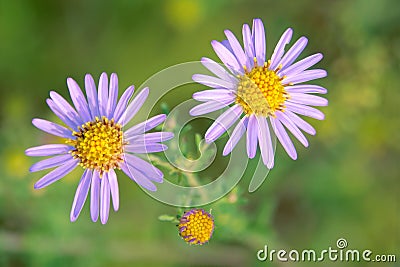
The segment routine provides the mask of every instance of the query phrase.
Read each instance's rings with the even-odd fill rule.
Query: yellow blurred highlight
[[[28,157],[24,155],[21,151],[23,151],[22,148],[21,150],[6,152],[5,155],[5,168],[7,176],[21,178],[27,175],[28,173],[29,166],[29,162]]]
[[[166,19],[172,26],[178,30],[187,30],[191,29],[196,25],[197,25],[203,16],[201,2],[196,0],[169,0],[165,2],[165,13]]]

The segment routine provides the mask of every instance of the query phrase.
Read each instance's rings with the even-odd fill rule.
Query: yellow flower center
[[[79,165],[80,165],[84,168],[96,170],[102,175],[104,172],[108,172],[111,169],[119,168],[119,164],[123,161],[122,152],[123,154],[123,137],[122,126],[103,116],[100,120],[97,116],[95,121],[85,123],[80,127],[78,132],[73,131],[73,135],[77,137],[75,140],[70,139],[66,142],[76,148],[71,151],[72,156],[80,161]]]
[[[286,77],[279,77],[276,72],[281,68],[279,67],[275,70],[269,70],[270,61],[266,62],[263,66],[257,66],[257,62],[254,58],[255,66],[249,73],[245,68],[245,74],[239,77],[239,81],[237,91],[236,103],[241,105],[245,114],[249,115],[253,114],[257,115],[270,116],[268,115],[274,116],[274,112],[278,110],[282,111],[285,109],[284,102],[288,99],[288,95],[285,91],[284,86],[281,81]]]
[[[194,209],[184,214],[184,215],[180,220],[180,222],[178,226],[180,230],[180,234],[185,241],[191,244],[199,244],[201,245],[209,241],[212,235],[214,228],[214,222],[212,216],[208,213],[201,209]]]

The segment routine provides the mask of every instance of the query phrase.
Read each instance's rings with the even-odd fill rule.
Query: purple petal
[[[84,95],[83,94],[79,86],[76,82],[76,81],[71,78],[67,78],[67,84],[71,98],[78,113],[84,122],[90,121],[91,120],[91,116],[89,108]]]
[[[301,72],[318,63],[323,57],[322,53],[317,53],[301,60],[298,62],[290,66],[283,70],[278,71],[278,75],[279,73],[281,77],[285,75],[288,77],[295,75]]]
[[[285,104],[288,110],[298,114],[306,116],[317,119],[318,120],[323,120],[325,116],[324,115],[322,112],[314,108],[307,106],[299,104],[292,103],[290,102],[286,102]]]
[[[288,93],[313,93],[326,94],[328,90],[320,86],[315,85],[301,84],[303,85],[286,86],[285,89]]]
[[[68,129],[53,122],[52,122],[45,120],[36,118],[32,120],[32,124],[39,129],[43,131],[53,135],[70,139],[75,139],[75,138],[72,134],[71,130]]]
[[[64,112],[65,111],[60,110],[58,106],[56,105],[52,99],[47,99],[46,101],[49,107],[56,116],[60,118],[61,122],[62,121],[68,126],[72,129],[76,131],[78,129],[77,127],[78,125],[67,116]]]
[[[233,123],[237,121],[242,113],[242,107],[239,105],[234,105],[217,118],[211,126],[210,126],[205,135],[205,139],[207,143],[209,143],[213,142],[217,139],[232,126]]]
[[[96,171],[93,172],[93,173],[91,185],[91,195],[90,206],[91,218],[93,222],[96,222],[98,220],[99,212],[99,202],[100,182],[100,177],[98,172]]]
[[[134,166],[130,166],[133,168],[127,168],[129,167],[125,164],[127,163],[124,163],[120,165],[120,166],[123,172],[134,181],[139,185],[151,191],[156,191],[157,189],[155,185],[145,176],[139,171],[134,168]]]
[[[285,130],[282,125],[278,119],[271,118],[270,120],[275,133],[278,139],[290,157],[295,160],[297,159],[297,153],[293,144]]]
[[[149,89],[150,88],[146,87],[138,93],[138,94],[128,106],[123,114],[118,121],[118,123],[122,124],[123,126],[127,124],[136,114],[142,106],[147,98],[149,94]]]
[[[273,148],[270,131],[269,132],[269,128],[266,117],[261,116],[257,116],[258,126],[259,127],[258,132],[258,137],[261,154],[263,162],[267,167],[267,168],[272,169],[274,165],[274,157]]]
[[[254,39],[255,55],[257,59],[257,62],[259,66],[263,66],[265,61],[266,46],[265,37],[265,33],[264,26],[261,19],[254,19],[253,21]]]
[[[240,44],[237,39],[231,31],[227,30],[224,31],[224,32],[231,47],[238,61],[241,66],[246,66],[247,60],[247,58]]]
[[[108,181],[110,186],[112,199],[113,205],[114,210],[117,211],[119,208],[119,189],[117,177],[115,171],[112,169],[110,169],[108,173]]]
[[[50,144],[46,145],[38,146],[30,148],[29,148],[25,150],[25,154],[28,156],[50,156],[60,154],[64,154],[70,151],[73,147],[67,145],[61,144]]]
[[[108,78],[106,73],[104,72],[103,72],[100,77],[98,87],[98,104],[99,108],[100,116],[107,116],[107,112],[108,94]]]
[[[241,67],[237,61],[236,57],[222,44],[219,42],[214,40],[210,43],[212,44],[213,48],[217,55],[221,60],[229,69],[235,73],[240,72],[241,68]]]
[[[223,67],[218,63],[208,58],[204,57],[201,60],[202,64],[209,70],[223,80],[228,81],[235,83],[237,80],[235,77],[228,73],[224,67]]]
[[[227,81],[211,76],[199,74],[194,74],[192,77],[192,79],[196,82],[207,86],[213,88],[219,88],[234,89],[236,85],[233,83],[229,81]]]
[[[156,127],[165,121],[166,117],[166,115],[164,114],[159,114],[147,120],[132,127],[125,132],[125,138],[129,138],[135,135],[142,134],[145,132],[150,130]]]
[[[56,167],[61,165],[72,158],[73,157],[69,154],[64,154],[66,155],[62,155],[56,156],[42,160],[32,165],[29,170],[31,172],[35,172],[51,168]]]
[[[125,147],[125,151],[133,153],[152,153],[161,152],[167,150],[168,147],[167,146],[163,144],[153,143],[133,143],[135,144],[126,145]]]
[[[156,182],[161,183],[163,182],[163,173],[157,168],[150,163],[134,155],[127,153],[125,153],[125,160],[131,168],[134,168],[139,171],[149,179]]]
[[[221,101],[231,99],[229,100],[233,100],[237,97],[233,91],[224,89],[213,89],[211,90],[206,90],[194,93],[193,95],[193,99],[204,102],[215,100],[216,101]]]
[[[155,132],[151,133],[148,133],[140,135],[131,136],[130,138],[126,138],[125,141],[130,141],[130,143],[139,142],[137,143],[150,142],[154,143],[157,142],[162,142],[167,141],[173,138],[174,136],[175,135],[171,132]]]
[[[118,78],[116,74],[114,73],[112,73],[110,78],[109,93],[107,107],[107,114],[108,118],[113,118],[113,114],[115,109],[118,96]]]
[[[229,154],[237,144],[243,135],[245,133],[248,120],[248,117],[246,116],[239,121],[232,133],[229,139],[224,148],[223,152],[223,156],[225,156]]]
[[[86,200],[90,186],[91,182],[92,174],[91,170],[88,169],[87,168],[82,176],[76,191],[71,211],[70,216],[70,217],[71,222],[75,222],[78,217]]]
[[[291,28],[288,28],[282,35],[275,48],[273,53],[271,57],[271,63],[270,68],[271,70],[275,70],[278,66],[279,62],[280,62],[285,51],[285,47],[290,41],[292,37],[292,34],[293,32]]]
[[[123,94],[120,99],[115,109],[113,117],[115,121],[119,121],[125,110],[128,104],[128,102],[134,92],[134,87],[133,85],[129,87],[128,87]]]
[[[189,112],[190,115],[193,116],[197,116],[213,112],[214,111],[221,109],[227,106],[228,106],[234,102],[234,100],[228,100],[226,101],[211,101],[200,104],[192,108]]]
[[[45,187],[57,181],[62,178],[76,168],[79,162],[75,159],[71,159],[67,161],[64,164],[50,172],[44,176],[37,182],[35,183],[34,188],[36,189],[40,189]]]
[[[243,40],[245,52],[246,56],[248,57],[246,66],[247,66],[248,69],[251,69],[253,66],[253,59],[255,56],[254,46],[251,34],[251,32],[250,28],[248,24],[244,24],[242,30]]]
[[[300,73],[296,75],[289,77],[286,78],[282,80],[282,84],[287,84],[291,83],[294,84],[306,82],[308,81],[317,79],[322,78],[327,76],[327,72],[325,70],[319,69],[314,69],[312,70],[307,70]]]
[[[257,149],[258,138],[257,137],[258,133],[258,129],[257,120],[255,115],[250,115],[249,118],[249,120],[247,128],[247,153],[249,158],[251,159],[255,157]]]
[[[69,119],[73,121],[74,125],[81,125],[84,123],[78,114],[73,108],[62,96],[57,93],[53,91],[50,92],[50,97],[51,97],[54,103],[58,108],[58,110],[62,111],[65,115],[65,116],[69,117]]]
[[[276,112],[277,119],[295,136],[305,147],[308,147],[308,142],[306,138],[303,134],[293,122],[282,112]]]
[[[294,62],[304,49],[306,46],[308,42],[308,40],[307,38],[303,36],[304,37],[299,38],[297,42],[291,47],[283,57],[278,65],[282,64],[282,70],[289,66]]]
[[[85,77],[85,88],[88,101],[89,108],[91,113],[91,117],[93,121],[96,117],[100,117],[100,114],[98,104],[98,96],[95,83],[93,78],[90,74],[86,74]]]
[[[110,186],[108,180],[108,175],[106,172],[104,175],[103,173],[103,178],[101,179],[100,204],[100,219],[102,224],[106,224],[108,220],[110,203]]]
[[[316,134],[316,130],[307,122],[305,121],[297,115],[292,112],[288,110],[284,110],[286,111],[284,112],[288,118],[289,119],[299,128],[305,132],[309,134],[314,135]]]
[[[318,106],[327,106],[328,104],[328,100],[322,97],[317,96],[313,95],[306,94],[300,93],[291,93],[290,95],[290,99],[287,101],[305,105]]]

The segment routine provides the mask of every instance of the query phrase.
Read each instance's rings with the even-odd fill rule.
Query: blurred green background
[[[396,254],[399,263],[400,233],[399,185],[400,125],[399,112],[400,2],[396,0],[354,1],[230,1],[226,0],[206,1],[175,0],[157,1],[48,1],[0,0],[0,165],[2,172],[0,179],[0,266],[286,266],[290,263],[258,262],[255,253],[266,245],[275,249],[325,249],[330,246],[334,247],[338,238],[346,238],[350,248],[369,249],[376,254]],[[217,59],[209,42],[214,39],[223,40],[223,29],[230,29],[239,37],[243,23],[250,23],[255,16],[263,19],[267,33],[267,53],[269,57],[281,33],[288,27],[293,27],[296,40],[303,34],[309,38],[309,44],[302,56],[321,51],[325,57],[318,67],[328,70],[329,77],[316,82],[328,89],[329,106],[322,109],[326,115],[326,121],[312,121],[318,135],[309,138],[310,146],[307,150],[297,143],[299,158],[293,162],[278,145],[275,166],[260,189],[252,194],[247,193],[248,179],[243,179],[235,190],[222,200],[207,207],[212,209],[217,224],[211,243],[203,246],[189,246],[179,237],[175,224],[157,221],[159,214],[176,214],[176,210],[149,197],[120,172],[121,206],[117,213],[111,211],[107,226],[91,222],[87,202],[77,222],[69,222],[69,213],[81,171],[77,171],[46,189],[35,191],[32,186],[45,172],[29,174],[27,169],[36,159],[27,158],[23,152],[28,147],[49,142],[52,138],[31,126],[32,117],[54,119],[45,102],[51,89],[67,97],[66,78],[73,77],[82,86],[85,73],[91,73],[97,79],[102,71],[119,73],[120,91],[132,83],[139,85],[153,74],[173,64],[197,60],[204,56]],[[165,101],[171,107],[189,98],[194,91],[205,87],[196,86],[189,90],[177,91]],[[367,263],[325,262],[311,263],[317,266],[371,266]],[[202,121],[196,131],[203,135],[211,121]],[[310,263],[291,263],[295,266],[309,266]],[[392,262],[378,266],[396,266]],[[216,142],[223,145],[225,139]]]

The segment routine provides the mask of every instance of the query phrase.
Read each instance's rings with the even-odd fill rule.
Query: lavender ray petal
[[[296,43],[289,49],[278,64],[278,67],[281,63],[282,67],[282,70],[289,66],[294,62],[304,49],[306,46],[308,42],[308,40],[307,38],[303,36],[304,37],[300,37]]]
[[[325,116],[324,115],[322,112],[314,108],[307,106],[299,104],[297,104],[289,102],[285,102],[285,104],[288,110],[298,114],[306,116],[319,120],[323,120]]]
[[[118,95],[118,76],[114,73],[112,73],[110,77],[109,93],[107,105],[107,115],[109,119],[113,118],[114,111],[116,106]]]
[[[246,116],[242,118],[235,127],[224,148],[223,152],[223,156],[225,156],[229,154],[237,144],[243,135],[245,133],[248,120],[248,117]]]
[[[278,71],[279,76],[285,76],[290,77],[295,75],[301,72],[318,63],[323,57],[322,53],[318,53],[313,55],[312,55],[305,58],[290,66],[283,70]]]
[[[108,220],[110,204],[110,186],[108,180],[108,173],[104,173],[100,183],[100,219],[102,224],[106,224]]]
[[[158,183],[162,183],[163,181],[163,173],[157,168],[147,161],[136,156],[128,153],[125,153],[124,155],[125,157],[124,161],[125,160],[131,168],[134,168],[139,171],[145,176],[149,179],[153,181]]]
[[[233,76],[223,67],[218,63],[208,58],[204,57],[201,59],[201,63],[209,70],[223,80],[233,82],[233,83],[237,82],[237,79]]]
[[[43,131],[53,135],[70,139],[75,139],[75,138],[72,134],[71,130],[68,129],[64,127],[53,122],[51,122],[47,120],[36,118],[32,120],[32,124],[39,129]]]
[[[285,130],[279,120],[280,119],[270,118],[271,124],[278,139],[284,148],[287,153],[293,160],[297,160],[297,153],[293,144]]]
[[[72,129],[76,131],[78,129],[77,127],[78,125],[73,121],[61,110],[59,108],[54,102],[52,99],[47,99],[46,102],[47,103],[49,107],[56,116],[68,126]]]
[[[147,142],[151,142],[151,143],[168,141],[174,137],[174,134],[171,132],[152,132],[154,133],[149,133],[138,135],[132,136],[128,138],[125,139],[125,141],[130,141],[130,143],[134,143],[136,142],[140,143]]]
[[[90,110],[91,115],[91,119],[94,121],[95,117],[100,117],[99,107],[98,100],[98,96],[95,83],[93,78],[90,74],[86,74],[85,77],[85,88],[88,101],[88,105]]]
[[[327,93],[327,89],[320,86],[315,85],[301,84],[303,85],[286,86],[285,89],[288,93],[314,93],[325,94]]]
[[[168,148],[166,145],[157,143],[137,143],[133,144],[130,144],[125,146],[125,151],[133,153],[139,153],[137,154],[146,153],[152,153],[161,152],[167,150]]]
[[[215,40],[211,42],[213,48],[217,55],[225,65],[226,66],[234,73],[236,73],[240,72],[241,68],[241,67],[237,61],[236,57],[221,43]]]
[[[149,94],[149,89],[150,88],[146,87],[138,93],[138,94],[128,106],[125,111],[118,121],[118,123],[119,123],[124,126],[125,125],[133,118],[140,109],[146,100]]]
[[[117,211],[119,208],[119,189],[117,177],[115,172],[113,169],[110,169],[109,173],[108,171],[108,180],[110,187],[111,191],[111,195],[113,204],[114,211]]]
[[[305,121],[297,115],[292,112],[288,110],[285,110],[285,113],[288,118],[289,119],[299,128],[305,132],[309,134],[314,135],[316,134],[316,130],[307,122]]]
[[[56,167],[61,165],[72,158],[73,157],[69,154],[64,154],[66,155],[53,156],[55,157],[48,158],[35,163],[30,167],[29,171],[31,172],[35,172],[51,168]]]
[[[238,61],[241,66],[246,66],[247,60],[247,58],[240,44],[235,36],[231,31],[227,30],[224,31],[224,32],[231,47]]]
[[[98,104],[99,108],[100,116],[107,116],[107,112],[108,94],[108,77],[106,73],[104,71],[99,78],[98,91]]]
[[[138,171],[134,168],[129,168],[124,162],[121,166],[122,171],[130,178],[140,186],[151,191],[156,191],[157,189],[155,185],[145,176],[139,171]]]
[[[246,65],[249,70],[252,68],[253,68],[253,59],[255,56],[254,46],[251,34],[251,32],[250,28],[248,24],[244,24],[242,30],[243,40],[245,53],[247,57],[247,61]]]
[[[264,26],[261,19],[254,19],[253,22],[254,36],[254,40],[255,54],[257,59],[258,65],[263,66],[265,61],[266,46]]]
[[[64,154],[68,152],[74,148],[72,147],[67,145],[61,144],[46,144],[48,145],[43,145],[29,148],[25,150],[25,154],[28,156],[49,156],[61,154]]]
[[[233,123],[237,121],[242,113],[242,107],[239,105],[234,105],[227,110],[214,121],[214,122],[209,128],[205,134],[205,139],[207,143],[209,143],[213,142],[217,139],[233,125]]]
[[[291,93],[290,95],[290,99],[287,101],[305,105],[318,106],[327,106],[328,104],[328,100],[322,97],[318,96],[300,93]]]
[[[258,137],[261,154],[263,162],[267,167],[267,168],[272,169],[274,165],[274,160],[273,147],[271,137],[267,120],[264,116],[257,116],[258,127]]]
[[[308,147],[308,142],[305,136],[304,135],[292,121],[282,112],[276,112],[277,119],[295,136],[305,147]]]
[[[84,122],[90,121],[91,120],[91,116],[89,108],[84,95],[83,94],[79,86],[76,82],[76,81],[71,78],[67,78],[67,84],[72,101],[78,113]]]
[[[190,115],[193,116],[197,116],[213,112],[214,111],[221,109],[228,106],[234,102],[234,100],[229,100],[225,101],[211,101],[200,104],[192,108],[189,112]]]
[[[100,183],[100,177],[98,172],[97,171],[93,171],[93,175],[91,181],[91,193],[90,208],[91,218],[93,222],[96,222],[98,220],[99,214],[99,203]]]
[[[132,85],[133,86],[129,86],[122,95],[115,109],[113,117],[115,121],[119,121],[125,110],[128,104],[128,102],[134,92],[134,86]]]
[[[249,158],[251,159],[255,157],[257,150],[258,137],[257,139],[258,132],[257,125],[257,120],[255,115],[250,115],[249,118],[247,129],[247,153]]]
[[[125,138],[129,138],[135,135],[142,134],[156,127],[165,121],[166,117],[166,115],[164,114],[160,114],[151,118],[132,127],[128,129],[125,133]]]
[[[73,121],[74,125],[82,125],[84,122],[75,110],[62,96],[57,93],[53,91],[51,91],[50,94],[50,96],[53,101],[56,106],[57,104],[58,110],[59,110],[63,112],[64,115],[68,117]]]
[[[193,81],[207,86],[213,88],[222,88],[233,89],[235,86],[235,84],[229,81],[227,81],[211,76],[199,74],[194,74],[192,77]]]
[[[67,160],[64,164],[50,172],[44,176],[37,182],[35,183],[34,188],[36,189],[40,189],[45,187],[57,181],[62,178],[76,168],[78,164],[78,161],[74,159]]]
[[[86,169],[82,176],[76,191],[74,199],[71,210],[70,217],[71,222],[72,222],[76,221],[79,216],[79,215],[86,200],[89,190],[91,182],[91,179],[92,175],[91,170],[87,169]]]
[[[270,69],[275,70],[278,66],[278,65],[282,58],[285,52],[285,47],[290,41],[292,37],[293,31],[291,28],[288,28],[282,35],[275,48],[273,53],[271,57],[271,62]]]
[[[236,97],[234,91],[223,89],[213,89],[211,90],[206,90],[194,93],[193,95],[193,99],[204,102],[215,100],[215,101],[219,101],[228,100],[226,99],[234,100]]]
[[[322,78],[327,76],[327,72],[325,70],[319,69],[314,69],[312,70],[307,70],[300,73],[296,75],[289,77],[286,78],[282,80],[282,84],[287,84],[291,83],[294,84],[306,82],[308,81],[317,79]]]

